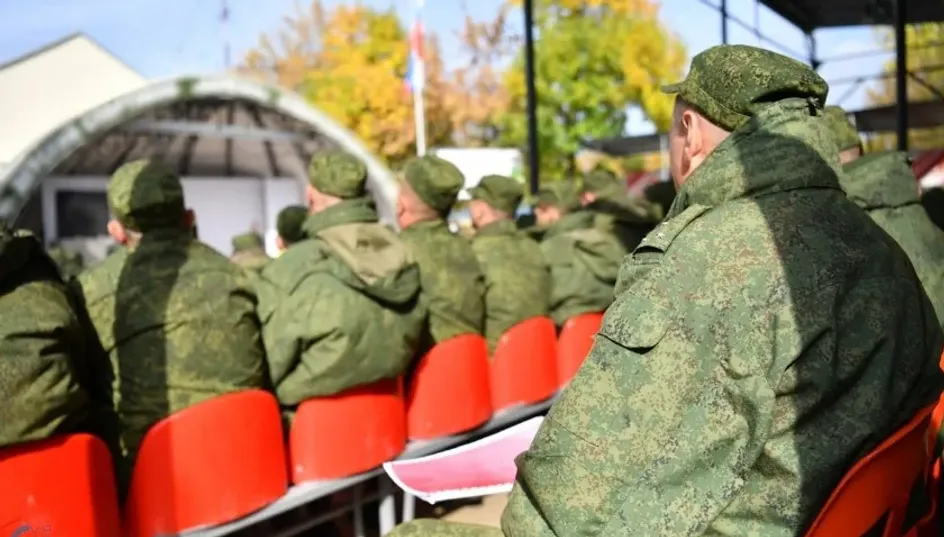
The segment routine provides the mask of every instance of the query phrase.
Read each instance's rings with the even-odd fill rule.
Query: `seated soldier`
[[[281,254],[292,245],[301,241],[305,238],[303,226],[308,216],[308,209],[300,205],[294,205],[283,208],[278,214],[276,227],[278,235],[276,239],[276,246]]]
[[[633,251],[649,231],[653,229],[661,217],[661,211],[657,206],[642,198],[629,198],[625,185],[613,172],[599,167],[587,174],[582,181],[581,200],[584,209],[594,214],[596,227],[607,233],[613,234],[619,241],[623,248],[624,255]]]
[[[248,276],[225,257],[192,237],[193,213],[185,208],[181,182],[174,172],[146,159],[125,164],[115,172],[108,186],[107,197],[114,219],[108,223],[108,233],[123,247],[76,278],[76,289],[86,308],[101,345],[111,360],[111,379],[95,379],[113,389],[114,405],[121,423],[121,456],[116,460],[119,483],[122,491],[127,484],[136,453],[148,428],[169,415],[216,396],[252,388],[267,388],[268,382],[258,320],[255,313],[257,299]]]
[[[397,201],[397,212],[402,238],[412,252],[420,268],[423,294],[429,309],[428,323],[419,353],[424,354],[435,344],[463,334],[484,334],[484,277],[468,240],[450,232],[445,219],[451,211],[464,182],[462,174],[453,164],[434,156],[426,156],[410,160],[404,168],[404,180]]]
[[[28,231],[14,231],[0,221],[0,359],[2,363],[0,377],[0,397],[5,402],[0,408],[0,447],[47,438],[56,434],[77,432],[85,426],[89,417],[89,396],[79,375],[88,371],[88,342],[96,337],[83,324],[53,261],[49,258],[38,241]]]
[[[469,210],[476,233],[472,240],[472,247],[485,278],[485,309],[486,313],[485,334],[492,354],[502,334],[515,325],[532,317],[547,316],[551,287],[549,268],[539,245],[524,233],[518,230],[512,218],[523,197],[523,186],[512,178],[494,175],[483,177],[479,184],[468,191],[471,197]]]
[[[562,181],[541,187],[536,197],[535,211],[538,225],[546,228],[541,248],[550,266],[552,285],[549,308],[551,317],[560,328],[567,319],[586,313],[602,312],[613,302],[614,289],[623,255],[623,248],[613,236],[595,227],[595,217],[592,212],[579,210],[580,204],[574,184]]]
[[[268,263],[271,260],[265,252],[263,236],[253,230],[233,237],[232,241],[233,253],[230,260],[245,269],[256,272],[261,271]]]
[[[862,144],[857,131],[841,108],[832,106],[825,109],[837,145],[844,173],[839,175],[841,186],[851,200],[862,209],[899,244],[908,256],[935,309],[939,322],[944,326],[944,232],[934,224],[920,203],[918,182],[911,168],[908,154],[895,151],[883,151],[864,155]]]
[[[287,421],[292,419],[295,407],[307,399],[336,394],[357,386],[399,376],[406,370],[417,347],[425,315],[420,298],[420,274],[409,250],[393,232],[379,222],[374,202],[366,191],[367,169],[357,157],[341,152],[328,152],[314,156],[310,164],[307,197],[311,214],[304,223],[305,239],[288,249],[262,271],[260,311],[272,378]]]

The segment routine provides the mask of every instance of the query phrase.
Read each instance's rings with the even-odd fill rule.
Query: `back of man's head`
[[[117,221],[126,229],[143,233],[153,230],[169,228],[180,228],[184,226],[186,211],[182,186],[176,174],[168,168],[156,162],[145,159],[128,163],[120,167],[113,175],[107,187],[107,197],[109,206]]]
[[[855,125],[851,122],[847,113],[840,106],[829,106],[825,108],[825,115],[828,125],[838,149],[841,163],[844,164],[851,162],[862,156],[863,152],[862,143]]]
[[[424,156],[409,160],[403,168],[403,183],[397,209],[401,228],[409,227],[412,223],[434,217],[445,218],[451,211],[464,184],[464,177],[454,164],[435,156]]]
[[[663,91],[678,95],[670,136],[670,151],[673,179],[679,188],[689,176],[728,135],[744,126],[762,110],[774,103],[793,98],[806,100],[812,108],[823,109],[829,86],[813,69],[794,59],[760,48],[743,45],[722,45],[709,48],[694,57],[687,77],[681,82],[663,87]]]

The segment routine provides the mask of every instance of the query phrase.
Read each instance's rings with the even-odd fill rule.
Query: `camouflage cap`
[[[284,242],[295,243],[304,239],[305,234],[303,229],[303,225],[308,216],[308,208],[298,205],[294,205],[283,208],[278,214],[276,226],[278,234]]]
[[[582,182],[581,189],[581,193],[591,192],[596,193],[600,193],[616,189],[614,188],[622,186],[619,179],[615,173],[605,168],[596,168],[585,175]]]
[[[365,164],[358,158],[348,153],[341,151],[328,151],[314,155],[311,160],[308,171],[310,184],[321,193],[344,199],[358,198],[365,195],[366,190],[367,170]]]
[[[109,206],[116,219],[124,226],[132,230],[142,232],[154,229],[181,227],[185,211],[183,190],[180,180],[172,170],[158,163],[147,159],[125,163],[113,175],[107,187],[107,198]]]
[[[519,206],[524,195],[523,186],[517,181],[509,177],[497,175],[489,175],[482,178],[477,186],[468,189],[470,197],[475,200],[480,200],[497,210],[513,215]]]
[[[848,117],[848,114],[841,108],[837,106],[829,106],[825,108],[826,120],[831,131],[839,151],[844,151],[861,147],[861,140],[857,130]]]
[[[259,248],[264,248],[264,239],[260,234],[254,231],[250,231],[242,234],[237,235],[232,238],[232,245],[234,253]]]
[[[664,92],[677,94],[682,100],[698,109],[709,121],[730,132],[736,130],[747,122],[761,108],[770,103],[789,98],[799,98],[808,99],[820,108],[824,106],[829,85],[810,67],[794,59],[760,48],[744,45],[719,45],[706,50],[693,57],[688,75],[683,81],[662,88]]]
[[[557,181],[557,182],[541,185],[534,199],[535,206],[544,206],[555,207],[565,212],[569,212],[578,209],[580,205],[579,192],[575,184],[571,181]]]
[[[458,195],[464,184],[464,177],[457,167],[448,161],[435,156],[424,156],[413,159],[406,163],[403,171],[404,179],[423,202],[442,215],[448,214],[455,203]]]

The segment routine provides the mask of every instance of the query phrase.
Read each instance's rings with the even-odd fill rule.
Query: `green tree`
[[[910,25],[906,28],[907,60],[908,71],[915,75],[908,80],[908,102],[921,102],[941,99],[944,94],[944,72],[941,68],[944,64],[944,24],[936,23]],[[893,59],[885,64],[883,69],[886,76],[873,88],[869,92],[869,101],[875,105],[887,105],[896,103],[895,79],[894,74],[897,67]],[[917,149],[944,147],[944,126],[927,129],[909,129],[909,146]],[[868,149],[889,149],[896,147],[895,134],[882,134],[869,140]],[[885,28],[876,31],[877,41],[886,49],[894,49],[894,34]]]
[[[536,31],[535,54],[536,87],[538,95],[538,139],[542,180],[558,179],[574,172],[574,155],[580,148],[580,139],[618,136],[623,132],[628,107],[638,104],[659,129],[666,129],[671,119],[672,98],[659,92],[659,85],[680,78],[686,59],[683,44],[659,22],[657,3],[651,0],[550,0],[539,4],[535,14]],[[525,147],[527,138],[524,56],[520,53],[507,72],[505,80],[510,97],[510,107],[503,123],[501,140],[506,145]]]

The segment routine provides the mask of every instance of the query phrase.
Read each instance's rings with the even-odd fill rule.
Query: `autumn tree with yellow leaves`
[[[680,41],[659,22],[657,0],[547,0],[539,3],[536,15],[536,63],[542,180],[555,179],[573,171],[573,158],[583,138],[616,136],[623,132],[627,107],[638,104],[659,128],[667,128],[671,115],[671,99],[657,90],[661,84],[679,78],[687,58]],[[402,88],[410,51],[405,27],[392,10],[377,10],[360,4],[326,9],[320,0],[314,0],[307,10],[296,10],[275,34],[262,36],[257,46],[247,54],[242,70],[301,92],[316,106],[358,135],[371,150],[394,165],[415,153],[412,99]],[[520,0],[508,0],[491,20],[477,21],[467,17],[458,36],[465,61],[454,61],[447,73],[434,35],[426,41],[426,82],[425,100],[429,147],[456,145],[468,147],[490,146],[527,147],[524,65],[521,32],[509,24],[510,15],[521,9]]]
[[[908,102],[919,102],[939,100],[944,96],[944,24],[929,23],[925,24],[910,25],[906,27],[907,61],[908,72],[915,74],[908,79]],[[885,77],[868,93],[870,102],[875,105],[887,105],[896,103],[895,73],[896,65],[892,59],[884,67]],[[911,129],[909,133],[909,147],[917,149],[936,148],[944,147],[944,126],[927,129]],[[884,134],[870,140],[869,149],[895,149],[895,134]],[[877,32],[877,39],[884,49],[894,49],[894,34],[886,29]]]

